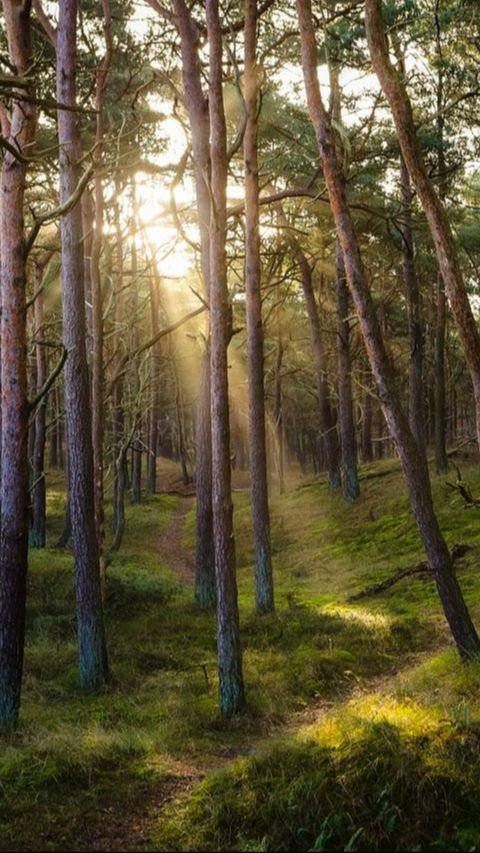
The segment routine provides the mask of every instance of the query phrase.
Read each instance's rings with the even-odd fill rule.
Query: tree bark
[[[391,109],[402,154],[425,213],[437,255],[439,268],[465,354],[473,386],[475,403],[477,439],[480,445],[480,336],[465,287],[454,240],[446,212],[429,176],[423,159],[417,136],[411,104],[402,77],[390,62],[380,0],[365,0],[365,19],[368,42],[373,65]]]
[[[19,712],[23,665],[28,537],[28,426],[26,328],[26,261],[23,213],[27,171],[26,157],[30,155],[35,133],[35,111],[33,105],[24,99],[25,91],[14,89],[11,116],[2,123],[2,132],[18,157],[8,150],[4,152],[0,181],[1,285],[2,314],[1,319],[1,402],[0,561],[0,731],[5,731],[16,725]],[[10,61],[19,75],[27,75],[33,64],[30,37],[30,3],[17,0],[3,0],[3,13]]]
[[[108,677],[108,670],[100,585],[99,555],[94,513],[95,509],[90,397],[85,342],[84,279],[81,208],[78,202],[68,213],[64,214],[60,222],[63,299],[63,336],[68,355],[65,370],[65,382],[70,506],[75,564],[75,575],[80,683],[84,689],[96,689],[104,685]],[[76,105],[76,58],[77,0],[64,0],[59,6],[57,37],[57,100],[71,109],[58,109],[58,128],[60,151],[60,203],[65,204],[75,191],[80,175],[79,163],[81,156],[78,117],[74,109]]]
[[[351,374],[349,313],[349,300],[342,251],[337,240],[336,245],[336,281],[337,303],[337,354],[339,399],[338,420],[340,435],[342,479],[342,488],[345,501],[350,504],[354,502],[360,494],[357,463],[357,447],[353,409]]]
[[[219,671],[219,692],[220,710],[223,715],[230,716],[240,711],[244,704],[244,695],[237,595],[231,483],[227,349],[231,333],[231,311],[227,283],[226,244],[226,209],[227,163],[226,128],[223,98],[222,57],[222,37],[219,17],[218,0],[206,0],[206,15],[209,49],[209,93],[211,184],[211,212],[209,232],[209,284],[211,327],[211,409],[212,431],[212,476],[213,520],[217,597],[217,644]]]
[[[389,361],[384,345],[374,305],[365,274],[346,194],[344,174],[338,160],[332,128],[321,97],[317,71],[317,53],[310,0],[296,0],[301,35],[302,61],[308,105],[317,140],[325,181],[339,241],[343,252],[347,281],[358,315],[365,346],[385,417],[400,458],[407,484],[411,505],[435,580],[446,618],[462,659],[470,659],[480,655],[480,642],[454,573],[448,548],[440,530],[434,510],[426,458],[421,454],[399,402]]]
[[[244,96],[246,115],[244,142],[245,188],[245,273],[247,341],[249,423],[250,482],[255,558],[255,593],[256,609],[258,613],[272,612],[274,608],[274,596],[271,551],[270,521],[268,495],[264,381],[264,338],[262,316],[260,240],[259,225],[258,131],[258,95],[256,54],[257,48],[257,0],[245,0],[245,16],[244,39],[245,44],[244,79]]]

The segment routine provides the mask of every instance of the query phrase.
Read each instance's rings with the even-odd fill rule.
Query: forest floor
[[[53,549],[31,552],[25,682],[20,727],[2,742],[0,757],[0,850],[41,850],[480,850],[480,666],[461,666],[446,631],[433,583],[427,578],[408,577],[383,594],[353,602],[348,597],[400,568],[418,563],[423,556],[397,463],[388,460],[362,469],[362,496],[354,507],[345,507],[339,495],[328,495],[324,482],[293,476],[283,497],[272,491],[272,526],[276,584],[276,614],[257,617],[253,607],[251,530],[248,494],[242,473],[236,478],[235,513],[239,590],[248,708],[239,718],[228,722],[218,718],[214,619],[192,604],[194,499],[175,485],[176,471],[168,461],[159,466],[159,480],[166,492],[128,507],[125,543],[110,568],[106,611],[112,681],[102,694],[82,695],[77,686],[71,554]],[[477,507],[465,509],[460,497],[447,489],[444,478],[433,478],[437,509],[450,546],[459,541],[473,547],[458,564],[458,577],[478,625],[480,621],[480,527]],[[54,542],[61,527],[65,493],[61,475],[49,473],[49,541]],[[480,494],[480,470],[465,459],[459,464],[475,496]]]

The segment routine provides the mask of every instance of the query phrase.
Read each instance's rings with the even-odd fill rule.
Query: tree
[[[69,461],[69,495],[75,565],[75,580],[77,611],[77,630],[80,682],[84,689],[99,689],[109,679],[101,596],[99,553],[95,522],[94,478],[89,382],[85,343],[84,276],[81,206],[77,202],[62,217],[60,223],[61,249],[61,274],[63,290],[63,339],[67,354],[65,377],[66,419]],[[77,0],[65,0],[60,4],[56,41],[57,65],[57,99],[60,105],[58,112],[58,131],[60,151],[60,204],[66,204],[75,194],[80,178],[81,149],[79,120],[76,110],[76,68]]]
[[[24,227],[24,201],[28,169],[32,154],[35,135],[35,111],[31,73],[33,63],[30,26],[31,2],[20,0],[3,0],[3,10],[8,46],[9,63],[19,77],[30,78],[18,88],[13,82],[10,92],[11,104],[10,116],[4,101],[0,102],[0,116],[4,151],[0,182],[1,308],[1,431],[0,544],[0,730],[4,732],[16,724],[19,711],[23,665],[28,535],[28,419],[26,341],[26,237]]]
[[[258,139],[257,117],[258,111],[258,70],[256,62],[257,40],[257,0],[245,0],[245,17],[244,36],[245,40],[244,91],[246,118],[244,137],[245,186],[245,277],[248,363],[250,475],[255,555],[255,584],[256,608],[259,613],[271,612],[274,608],[268,493],[265,421],[264,372],[264,348],[262,314],[259,214]]]
[[[455,243],[445,210],[429,176],[422,155],[417,136],[411,103],[403,79],[390,60],[381,7],[381,0],[365,0],[365,19],[369,48],[373,64],[392,113],[402,154],[425,213],[437,256],[439,268],[462,344],[472,380],[475,404],[477,437],[480,445],[480,337],[465,287]]]
[[[209,46],[209,107],[210,129],[211,195],[211,212],[209,226],[209,285],[211,332],[211,360],[212,487],[213,521],[217,599],[217,643],[219,670],[220,709],[222,714],[229,716],[241,710],[244,704],[244,695],[235,566],[235,551],[231,484],[227,349],[231,334],[232,322],[227,283],[226,240],[227,139],[223,95],[222,58],[222,36],[219,15],[218,0],[206,0],[206,17]]]
[[[377,387],[384,415],[398,452],[407,483],[411,504],[448,623],[461,657],[466,660],[476,657],[480,654],[480,642],[454,573],[448,548],[440,530],[434,510],[426,459],[422,454],[413,436],[399,401],[366,277],[347,199],[344,175],[338,160],[334,134],[320,94],[316,60],[317,53],[310,0],[296,0],[300,31],[303,69],[308,107],[315,131],[331,208],[343,256],[348,285],[358,314],[365,346]]]

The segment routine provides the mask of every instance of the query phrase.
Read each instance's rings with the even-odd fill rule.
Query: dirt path
[[[159,553],[163,561],[180,580],[190,586],[194,586],[195,580],[195,572],[194,557],[185,547],[182,542],[184,531],[185,518],[192,505],[192,499],[188,497],[181,497],[179,504],[166,527],[161,534],[158,546]]]

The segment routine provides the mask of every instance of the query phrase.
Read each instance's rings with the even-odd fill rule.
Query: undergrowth
[[[402,581],[387,594],[352,605],[347,596],[423,557],[397,466],[390,461],[392,472],[363,481],[363,494],[355,507],[344,507],[340,497],[328,495],[322,483],[297,483],[285,496],[272,496],[272,514],[277,607],[275,615],[256,617],[253,605],[249,499],[245,490],[235,494],[241,620],[248,708],[239,719],[229,722],[218,719],[214,617],[196,610],[191,593],[162,561],[160,535],[178,506],[178,499],[168,495],[145,499],[140,506],[128,506],[125,543],[110,565],[106,612],[112,682],[103,693],[82,696],[77,681],[72,554],[54,549],[31,551],[24,688],[20,727],[2,742],[0,757],[0,850],[110,849],[112,825],[141,810],[171,785],[187,786],[195,776],[209,776],[186,800],[172,806],[168,822],[152,823],[153,841],[131,835],[124,849],[214,850],[405,849],[455,849],[478,843],[471,804],[479,793],[473,770],[477,747],[478,673],[457,663],[455,654],[436,655],[437,646],[448,644],[433,583],[417,579]],[[478,619],[479,583],[475,569],[480,538],[476,509],[466,511],[439,478],[435,483],[436,502],[450,544],[463,541],[473,547],[458,567],[461,584]],[[242,754],[297,715],[316,706],[323,724],[265,747],[218,775],[211,774],[226,757]],[[49,478],[49,547],[61,531],[64,497],[61,480]],[[184,546],[193,546],[193,509],[185,521]],[[467,471],[474,493],[480,493],[480,476],[473,467]],[[388,694],[376,693],[378,680],[388,679]],[[402,668],[411,671],[410,681],[394,676]],[[385,473],[387,462],[365,473]]]

